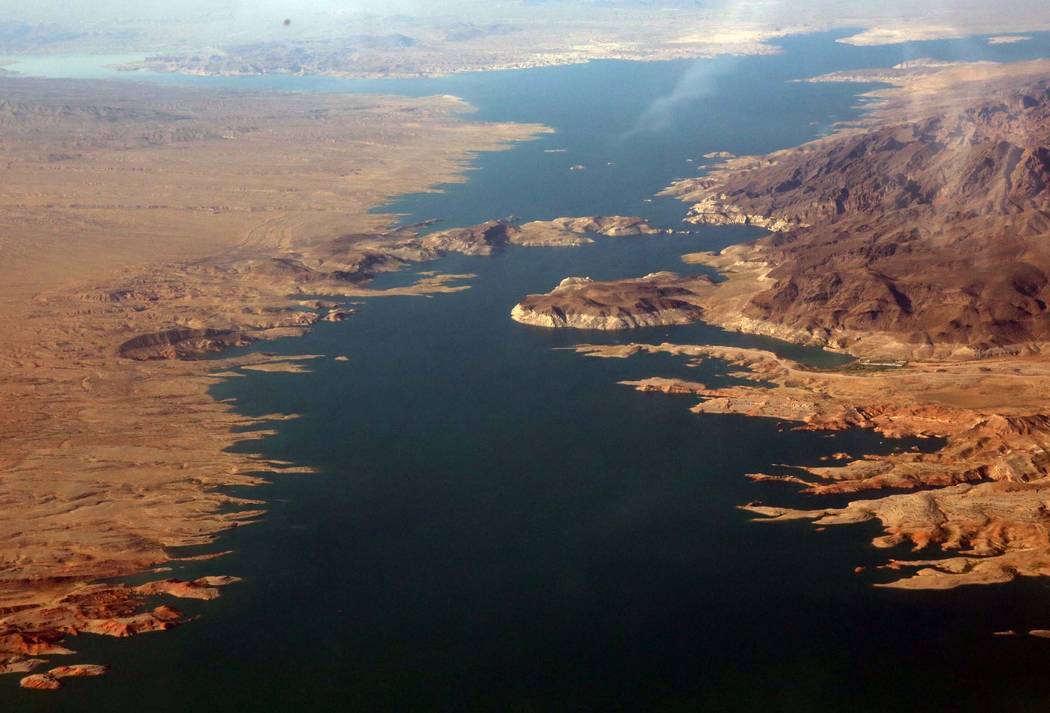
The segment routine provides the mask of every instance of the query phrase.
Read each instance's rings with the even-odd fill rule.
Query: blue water
[[[883,441],[872,433],[801,433],[775,421],[691,414],[691,398],[638,394],[615,382],[648,376],[678,376],[718,386],[733,381],[719,362],[693,367],[668,355],[597,361],[564,349],[578,342],[666,341],[758,346],[826,368],[843,362],[840,356],[700,325],[607,333],[549,332],[512,323],[508,310],[523,294],[547,290],[570,273],[608,279],[667,269],[685,270],[680,254],[749,239],[760,233],[744,227],[685,229],[683,204],[651,197],[673,179],[695,174],[705,151],[765,152],[805,141],[856,115],[858,85],[808,85],[787,81],[836,69],[889,65],[918,56],[1009,58],[1050,53],[1050,36],[1010,47],[958,41],[858,50],[819,35],[785,41],[782,56],[646,64],[617,62],[420,81],[365,82],[296,78],[204,82],[258,88],[458,94],[478,107],[477,119],[541,122],[557,132],[478,159],[469,180],[438,193],[406,196],[383,208],[411,221],[433,218],[454,226],[512,214],[527,219],[602,213],[639,214],[685,233],[642,239],[604,239],[580,249],[512,249],[491,258],[451,257],[419,268],[478,275],[467,292],[433,297],[368,299],[351,320],[261,348],[283,354],[324,354],[310,374],[249,374],[214,389],[245,414],[301,413],[244,449],[318,468],[318,475],[280,475],[248,494],[269,501],[267,522],[233,531],[216,545],[236,552],[223,560],[181,566],[179,576],[226,573],[246,578],[217,602],[177,604],[202,618],[173,632],[126,641],[80,636],[76,660],[109,662],[114,668],[106,679],[77,682],[54,695],[29,695],[0,679],[0,707],[22,711],[380,711],[1039,710],[1050,696],[1050,644],[1025,637],[992,637],[992,631],[1048,626],[1050,593],[1042,580],[950,592],[900,592],[872,587],[888,574],[852,571],[903,554],[872,549],[876,526],[815,530],[806,523],[756,525],[736,506],[756,499],[791,506],[841,503],[799,495],[791,485],[752,483],[743,474],[780,471],[778,463],[812,464],[831,452],[886,452],[921,444]]]

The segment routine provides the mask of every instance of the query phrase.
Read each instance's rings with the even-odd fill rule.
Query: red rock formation
[[[36,633],[29,633],[21,631],[16,631],[0,635],[0,653],[22,654],[34,656],[67,654],[72,652],[57,643],[63,639],[62,634],[52,631],[48,631]]]
[[[170,579],[155,581],[136,586],[116,585],[86,585],[46,605],[21,609],[0,617],[0,673],[25,672],[41,664],[42,660],[28,657],[74,653],[59,644],[67,636],[83,633],[120,637],[126,637],[174,628],[183,620],[182,614],[169,606],[162,605],[143,611],[147,598],[161,595],[207,600],[219,597],[219,588],[238,581],[236,577],[212,576],[189,581]],[[101,666],[81,664],[53,669],[44,676],[29,677],[28,687],[49,687],[51,678],[98,675],[106,670]]]
[[[104,674],[109,670],[106,666],[91,664],[78,664],[74,665],[56,667],[46,673],[27,676],[20,680],[20,686],[23,688],[39,690],[56,690],[62,687],[61,679],[99,676]]]
[[[61,682],[53,676],[49,674],[35,674],[21,678],[20,683],[21,688],[40,690],[55,690],[61,687]]]
[[[108,670],[107,666],[92,664],[77,664],[57,667],[48,670],[48,674],[57,679],[77,677],[90,677],[99,676],[105,674]]]

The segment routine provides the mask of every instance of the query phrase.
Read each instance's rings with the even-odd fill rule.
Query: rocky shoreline
[[[593,241],[589,235],[651,235],[663,233],[637,218],[614,216],[558,219],[521,225],[502,220],[421,235],[412,227],[344,235],[334,240],[301,241],[286,248],[246,246],[193,262],[163,265],[108,283],[48,295],[46,316],[55,325],[67,325],[75,318],[80,329],[98,329],[100,348],[84,391],[73,392],[93,409],[106,380],[131,379],[108,398],[124,411],[150,445],[129,443],[121,420],[104,437],[96,424],[83,433],[94,443],[52,455],[42,450],[40,463],[22,463],[24,489],[33,473],[76,467],[79,459],[103,452],[110,479],[126,469],[126,477],[147,493],[151,488],[140,464],[145,459],[163,487],[155,497],[154,508],[167,508],[163,489],[173,490],[164,478],[176,477],[180,502],[192,503],[193,523],[153,522],[136,529],[133,548],[119,560],[121,542],[108,542],[106,559],[87,556],[85,544],[73,545],[79,556],[36,540],[19,519],[14,545],[23,549],[22,564],[7,564],[0,571],[0,673],[26,673],[47,662],[39,657],[71,653],[59,642],[81,632],[123,637],[170,629],[183,621],[181,613],[165,605],[146,610],[146,598],[158,595],[211,599],[233,578],[210,577],[190,582],[162,580],[137,587],[89,584],[97,578],[137,574],[172,561],[166,547],[210,543],[228,528],[250,524],[263,514],[264,503],[221,493],[222,486],[263,483],[253,472],[290,473],[303,471],[290,465],[227,452],[229,443],[267,436],[266,421],[291,417],[283,415],[251,419],[233,415],[230,405],[214,403],[206,389],[220,379],[240,376],[239,371],[296,371],[308,368],[312,358],[276,359],[260,354],[201,363],[194,358],[259,341],[303,334],[321,320],[338,321],[353,313],[338,301],[299,298],[305,293],[345,297],[423,295],[464,290],[471,275],[421,274],[414,284],[382,291],[368,287],[374,275],[437,259],[449,253],[489,255],[512,246],[574,246]],[[24,686],[48,691],[60,687],[60,678],[52,673],[31,676]],[[111,460],[120,456],[97,442],[110,438],[121,442],[121,452],[136,454],[128,465]],[[104,492],[93,494],[95,508],[121,509],[122,502],[106,502]],[[86,523],[82,541],[90,543],[94,524]],[[192,411],[193,419],[177,421]],[[67,440],[73,427],[66,421]],[[24,556],[35,549],[39,557]]]
[[[878,521],[883,531],[872,543],[883,550],[907,543],[917,552],[939,549],[946,557],[891,558],[881,569],[902,575],[879,586],[913,589],[946,589],[968,584],[1000,583],[1021,576],[1050,575],[1050,538],[1043,502],[1050,494],[1047,471],[1050,460],[1050,414],[1042,407],[1050,393],[1050,364],[1041,359],[968,362],[926,362],[885,369],[814,370],[764,351],[726,347],[634,343],[612,346],[580,345],[576,351],[589,357],[626,358],[642,353],[666,353],[695,362],[715,358],[731,364],[743,385],[717,388],[677,379],[650,378],[622,383],[643,392],[692,395],[701,399],[692,409],[697,414],[738,414],[780,420],[808,430],[871,429],[889,438],[915,437],[944,439],[944,446],[932,452],[902,451],[885,456],[845,453],[835,465],[788,464],[794,475],[753,474],[748,477],[760,482],[790,482],[812,495],[867,495],[842,507],[793,510],[751,502],[743,508],[769,520],[810,520],[820,527]],[[875,497],[883,489],[914,492]]]
[[[767,215],[746,212],[743,208],[733,203],[727,194],[707,195],[697,188],[705,184],[690,181],[685,181],[674,185],[660,194],[674,197],[691,202],[695,197],[700,199],[689,208],[685,221],[699,225],[747,225],[765,229],[771,232],[783,232],[808,226],[796,218],[774,215]]]
[[[856,497],[845,506],[790,509],[754,502],[741,506],[766,521],[808,520],[820,527],[876,521],[883,531],[872,543],[882,549],[911,545],[915,558],[891,557],[880,570],[898,575],[877,585],[906,589],[942,589],[1050,574],[1050,519],[1045,504],[1050,496],[1050,316],[1050,266],[1041,247],[1050,236],[1050,85],[1050,63],[922,64],[895,72],[896,88],[880,91],[881,102],[866,119],[825,139],[767,156],[731,159],[700,178],[677,182],[665,192],[692,204],[687,219],[695,223],[756,225],[775,234],[718,252],[684,255],[685,262],[718,269],[724,281],[693,284],[686,299],[701,320],[729,329],[827,348],[865,358],[843,369],[820,371],[759,350],[676,344],[580,345],[577,350],[588,357],[627,358],[640,353],[665,353],[694,362],[715,358],[730,363],[740,384],[722,388],[656,376],[623,383],[640,391],[695,396],[697,414],[735,414],[777,419],[798,428],[821,430],[868,428],[888,437],[942,438],[943,446],[931,452],[901,451],[884,456],[841,454],[833,464],[786,464],[789,473],[753,473],[756,482],[788,482],[815,496],[835,495]],[[615,300],[592,299],[575,279],[543,296],[528,296],[515,310],[515,319],[550,326],[589,326],[614,306],[629,313],[615,321],[616,329],[637,326],[653,308],[639,300],[638,279],[600,284]],[[647,292],[678,286],[678,275],[660,273],[643,279]]]

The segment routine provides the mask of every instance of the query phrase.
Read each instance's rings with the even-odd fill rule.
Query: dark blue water
[[[840,503],[800,495],[789,485],[752,483],[743,474],[778,471],[777,463],[811,464],[834,452],[887,452],[915,444],[883,441],[872,433],[799,433],[776,421],[690,414],[691,398],[639,394],[615,382],[648,376],[679,376],[715,385],[732,383],[722,363],[694,367],[669,356],[592,360],[565,349],[579,342],[664,341],[760,346],[823,367],[843,362],[838,356],[698,325],[614,333],[549,332],[512,323],[508,310],[525,293],[547,290],[568,274],[613,278],[684,268],[680,254],[753,238],[749,228],[704,228],[685,235],[606,240],[578,249],[513,249],[489,258],[452,257],[420,268],[477,273],[467,292],[434,297],[369,299],[352,319],[262,347],[283,354],[325,354],[308,374],[251,374],[215,388],[246,414],[295,413],[302,417],[242,448],[317,468],[318,475],[279,475],[248,493],[270,502],[266,523],[233,531],[217,545],[237,552],[222,560],[181,566],[179,576],[226,573],[246,578],[217,602],[178,604],[203,618],[172,632],[125,641],[79,636],[77,660],[113,663],[107,679],[77,682],[54,695],[21,693],[11,678],[0,680],[2,710],[165,711],[608,711],[1041,710],[1050,695],[1050,644],[1025,637],[992,637],[992,631],[1050,625],[1050,593],[1042,580],[950,592],[900,592],[872,587],[887,575],[852,570],[900,554],[871,548],[875,525],[816,532],[808,523],[755,524],[736,506],[756,499],[795,507]],[[454,226],[512,213],[526,219],[600,213],[641,214],[678,229],[684,205],[647,198],[676,177],[694,174],[705,151],[762,152],[799,143],[854,115],[856,86],[789,84],[788,79],[843,68],[892,64],[908,56],[974,56],[987,48],[961,43],[857,50],[819,36],[787,42],[784,56],[687,63],[614,63],[375,85],[387,91],[457,93],[479,106],[479,118],[542,122],[558,133],[480,159],[470,181],[439,194],[404,197],[389,207],[411,220],[437,218]]]

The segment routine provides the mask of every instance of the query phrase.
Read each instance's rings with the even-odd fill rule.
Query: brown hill
[[[681,276],[668,272],[657,272],[637,279],[610,281],[597,281],[584,277],[568,277],[548,294],[528,295],[512,309],[511,317],[516,321],[540,327],[612,330],[675,324],[685,324],[701,320],[703,312],[699,305],[713,283],[705,276]]]
[[[712,261],[726,267],[746,265],[769,280],[753,281],[747,299],[735,305],[741,320],[839,347],[865,351],[864,342],[880,334],[879,344],[910,355],[980,355],[1002,350],[1037,349],[1050,338],[1047,304],[1050,292],[1050,79],[1005,87],[1001,80],[989,86],[982,102],[959,107],[947,92],[938,110],[894,122],[892,109],[880,111],[878,123],[768,156],[735,160],[708,176],[678,183],[668,191],[694,204],[689,219],[699,223],[752,223],[778,232],[751,245],[731,248]]]

